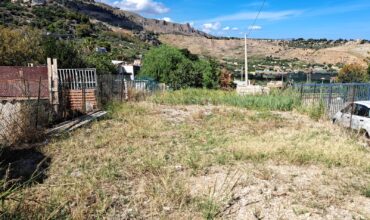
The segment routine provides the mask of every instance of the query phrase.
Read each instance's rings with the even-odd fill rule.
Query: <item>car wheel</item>
[[[370,147],[370,137],[369,133],[365,131],[363,135],[363,138],[367,145],[367,147]]]
[[[366,130],[363,135],[363,137],[367,139],[368,140],[370,140],[370,136],[368,132]]]

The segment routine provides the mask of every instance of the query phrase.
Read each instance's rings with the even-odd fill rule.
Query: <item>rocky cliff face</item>
[[[200,31],[195,29],[188,24],[179,24],[165,21],[161,20],[151,19],[145,18],[135,13],[124,11],[117,9],[105,4],[92,2],[93,1],[70,1],[64,2],[62,1],[65,6],[71,9],[87,15],[95,19],[109,24],[115,26],[135,32],[139,31],[143,31],[152,32],[156,34],[178,34],[192,36],[201,36],[211,38],[212,36]]]

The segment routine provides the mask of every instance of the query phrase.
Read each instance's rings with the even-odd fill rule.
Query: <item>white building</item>
[[[135,76],[139,73],[140,69],[140,65],[136,65],[139,63],[137,62],[136,62],[133,64],[127,64],[126,62],[122,61],[113,60],[112,63],[116,66],[118,67],[118,74],[123,75],[126,80],[135,80]]]

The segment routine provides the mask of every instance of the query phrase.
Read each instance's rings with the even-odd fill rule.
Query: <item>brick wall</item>
[[[97,101],[95,93],[95,89],[86,89],[84,94],[83,90],[66,90],[66,97],[68,101],[68,107],[72,110],[83,112],[84,108],[84,102],[86,102],[86,111],[89,112],[93,111],[93,110],[97,109]]]

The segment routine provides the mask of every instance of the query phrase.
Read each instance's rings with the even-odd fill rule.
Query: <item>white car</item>
[[[370,101],[356,101],[356,102],[348,104],[346,107],[334,115],[333,119],[333,123],[339,124],[344,127],[350,128],[356,130],[365,134],[367,138],[370,138]]]

